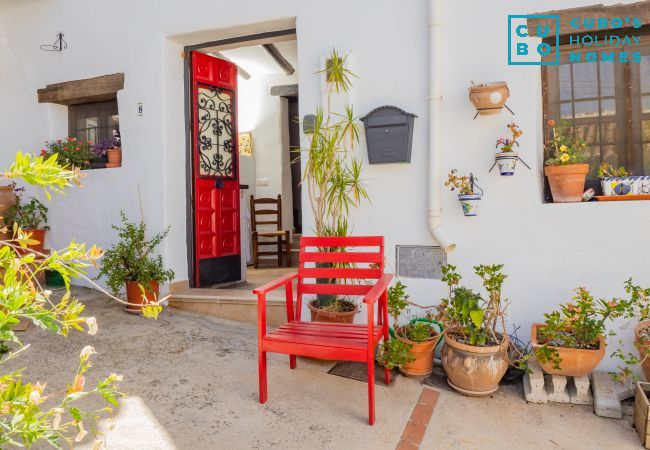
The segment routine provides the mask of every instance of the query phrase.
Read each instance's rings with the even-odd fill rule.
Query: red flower
[[[89,145],[92,145],[92,141],[88,140],[90,141],[87,141],[88,146]]]
[[[47,151],[44,149],[42,149],[40,154],[42,155],[40,156],[44,156],[47,155]]]
[[[77,139],[74,137],[69,137],[68,139],[73,142],[75,142]]]
[[[60,140],[59,138],[56,142],[56,143],[61,144],[62,142],[61,138]]]
[[[79,145],[78,147],[77,145],[76,150],[79,151],[80,149]]]

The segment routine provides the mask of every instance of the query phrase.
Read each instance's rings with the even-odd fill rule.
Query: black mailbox
[[[395,106],[383,106],[370,111],[366,116],[361,118],[364,124],[369,163],[374,164],[402,162],[410,162],[411,157],[412,139],[415,114],[409,113]]]

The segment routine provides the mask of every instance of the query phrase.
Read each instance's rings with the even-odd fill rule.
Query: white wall
[[[156,7],[140,2],[59,1],[15,2],[1,1],[0,29],[9,39],[9,47],[0,50],[0,135],[4,136],[1,159],[7,162],[16,148],[39,149],[42,139],[65,135],[64,109],[36,104],[35,90],[49,83],[125,71],[126,87],[118,96],[124,141],[124,168],[90,173],[84,189],[57,200],[52,221],[54,243],[62,243],[73,237],[107,246],[115,238],[108,225],[116,221],[119,208],[137,218],[136,183],[141,183],[146,219],[156,231],[169,224],[173,229],[164,249],[165,262],[176,270],[178,279],[187,279],[185,232],[185,159],[182,46],[233,33],[223,28],[297,16],[300,99],[301,114],[312,112],[321,101],[320,80],[315,74],[323,55],[332,47],[351,50],[353,67],[359,76],[352,95],[357,112],[364,113],[382,104],[393,104],[417,115],[411,164],[363,167],[372,200],[354,214],[354,234],[385,234],[389,266],[394,266],[395,244],[432,245],[425,218],[427,183],[427,2],[371,1],[329,0],[327,7],[297,0],[221,2],[201,0],[159,2]],[[622,294],[622,282],[631,276],[642,285],[650,286],[646,260],[650,244],[647,229],[650,206],[646,201],[556,205],[543,203],[540,68],[507,66],[507,15],[593,4],[593,0],[552,0],[536,5],[510,1],[457,0],[444,5],[442,170],[473,171],[486,192],[478,218],[464,218],[454,194],[443,191],[444,225],[458,245],[448,261],[459,266],[471,288],[480,288],[470,268],[478,263],[504,263],[509,276],[503,292],[512,302],[509,322],[523,325],[522,334],[528,334],[528,325],[561,302],[567,302],[576,286],[588,286],[599,298]],[[508,102],[523,130],[521,153],[533,170],[520,167],[515,177],[505,178],[487,172],[493,162],[493,141],[505,133],[505,125],[513,118],[505,114],[473,120],[474,110],[467,97],[469,81],[508,80],[512,96]],[[445,294],[440,282],[428,280],[405,280],[416,302],[434,304]],[[37,45],[50,42],[58,30],[65,31],[70,49],[59,54],[41,52]],[[203,10],[215,11],[215,2],[228,6],[225,14],[196,14]],[[308,204],[303,204],[305,230],[312,228]],[[117,24],[125,32],[103,34],[107,24]],[[145,105],[145,117],[135,116],[135,104],[141,100]],[[604,360],[603,369],[614,366],[611,360]],[[358,154],[367,162],[363,145]],[[621,336],[631,341],[631,329]]]

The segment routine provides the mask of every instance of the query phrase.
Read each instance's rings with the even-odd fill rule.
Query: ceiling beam
[[[263,44],[264,48],[276,62],[285,72],[287,75],[291,75],[296,71],[289,61],[284,58],[279,50],[275,45],[276,44]]]
[[[251,76],[246,70],[241,67],[237,65],[238,75],[245,79],[246,80],[250,80]],[[232,62],[236,65],[233,61],[221,53],[222,52],[216,51],[218,52],[212,52],[211,54],[217,57],[226,61]]]

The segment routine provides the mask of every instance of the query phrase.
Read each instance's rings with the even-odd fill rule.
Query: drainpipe
[[[441,80],[442,58],[442,32],[441,13],[443,0],[429,0],[429,94],[428,98],[429,104],[429,174],[428,199],[429,205],[427,209],[428,226],[433,238],[446,253],[455,250],[456,244],[449,236],[442,226],[441,190],[443,183],[440,172],[441,160],[441,136],[442,132],[441,123],[441,107],[442,99]]]

